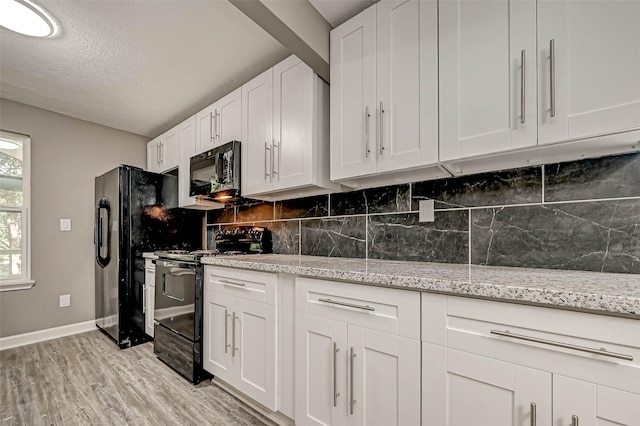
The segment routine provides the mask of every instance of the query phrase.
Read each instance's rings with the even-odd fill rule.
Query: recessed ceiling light
[[[37,37],[50,37],[55,35],[59,32],[59,28],[54,19],[43,8],[28,0],[0,0],[0,25],[8,29],[25,35]]]

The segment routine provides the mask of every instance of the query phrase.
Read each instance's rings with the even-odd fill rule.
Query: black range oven
[[[184,253],[178,257],[176,252],[157,252],[155,279],[154,338],[154,352],[156,356],[192,382],[196,384],[212,377],[202,369],[202,328],[203,266],[196,256],[190,257]]]
[[[154,328],[154,352],[156,356],[194,384],[213,377],[203,369],[203,309],[204,287],[204,267],[200,260],[203,256],[247,255],[253,253],[267,253],[271,251],[271,240],[270,233],[265,227],[238,227],[219,231],[215,238],[216,250],[182,251],[156,251],[155,291]]]

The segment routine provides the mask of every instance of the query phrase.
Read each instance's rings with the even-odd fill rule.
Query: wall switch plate
[[[59,298],[59,307],[69,307],[70,305],[70,294],[66,294],[64,295],[60,295]]]
[[[60,219],[60,231],[71,231],[71,219]]]
[[[419,200],[419,222],[434,222],[435,218],[434,205],[434,200],[430,199],[431,200]]]

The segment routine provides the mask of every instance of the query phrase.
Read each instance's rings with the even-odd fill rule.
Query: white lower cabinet
[[[145,327],[145,333],[154,338],[154,320],[155,298],[155,265],[151,259],[145,259],[145,276],[143,293],[144,299]]]
[[[423,295],[422,372],[422,425],[463,426],[507,426],[594,426],[615,425],[640,426],[640,322],[634,320],[446,296]]]
[[[266,407],[273,411],[277,411],[277,304],[277,274],[205,266],[204,322],[203,326],[204,346],[204,369]]]
[[[295,412],[297,425],[420,425],[420,350],[419,333],[415,338],[398,335],[401,330],[410,331],[412,327],[403,327],[402,322],[419,321],[419,294],[400,290],[377,288],[303,278],[299,278],[296,283],[296,401]],[[381,331],[380,328],[393,328],[395,332]],[[359,324],[369,324],[370,328]]]

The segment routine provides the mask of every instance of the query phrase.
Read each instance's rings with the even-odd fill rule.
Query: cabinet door
[[[205,291],[204,302],[203,337],[203,366],[205,370],[233,385],[234,371],[232,362],[234,357],[238,356],[237,349],[239,342],[233,335],[234,328],[232,323],[234,318],[233,312],[233,296],[226,295],[210,291]]]
[[[331,180],[374,174],[376,169],[376,7],[370,7],[363,12],[331,31],[330,69],[331,75],[330,98]]]
[[[192,116],[180,124],[180,163],[178,171],[179,193],[179,203],[180,207],[195,204],[195,197],[189,197],[190,185],[190,158],[195,155],[196,149],[196,116]]]
[[[640,127],[640,1],[570,0],[538,1],[539,121],[539,143],[547,143]],[[551,86],[551,68],[550,44],[553,39],[554,46],[555,84]],[[555,88],[555,117],[551,117],[551,92]]]
[[[216,143],[216,132],[214,128],[217,119],[216,108],[216,104],[212,104],[196,114],[196,150],[195,154],[201,153],[215,147]]]
[[[423,344],[424,351],[422,364],[424,377],[423,386],[423,425],[439,424],[450,426],[528,426],[532,424],[539,426],[551,426],[551,374],[543,371],[523,367],[489,358],[428,344]],[[535,404],[535,422],[532,422],[532,404]]]
[[[420,385],[420,341],[409,339],[360,327],[348,325],[348,361],[349,379],[347,400],[352,400],[348,407],[350,425],[372,426],[415,425],[420,424]]]
[[[347,380],[347,327],[345,323],[296,312],[296,372],[295,376],[296,386],[295,420],[297,425],[330,426],[343,426],[347,424],[348,391],[346,386]]]
[[[276,65],[273,69],[273,100],[274,104],[273,113],[274,124],[273,129],[273,190],[280,189],[293,188],[311,183],[313,178],[312,145],[314,95],[313,90],[314,77],[312,69],[296,57],[292,56]]]
[[[277,371],[276,352],[276,306],[235,297],[234,301],[235,325],[235,335],[231,338],[239,346],[239,351],[235,351],[235,356],[233,360],[236,378],[231,384],[242,392],[273,411],[277,411],[276,384]]]
[[[180,126],[176,126],[165,133],[162,137],[161,147],[160,170],[163,173],[178,167],[180,162]]]
[[[536,94],[536,0],[530,0],[452,0],[439,2],[439,32],[440,54],[439,58],[440,140],[440,160],[444,161],[537,145]],[[522,62],[524,62],[524,83],[522,77]],[[521,107],[523,96],[525,104],[524,112]]]
[[[160,158],[161,141],[161,137],[159,137],[147,143],[147,170],[151,172],[159,172],[161,168]]]
[[[216,145],[218,145],[235,140],[240,141],[242,136],[241,133],[241,116],[242,112],[241,107],[241,88],[238,88],[218,101],[216,104],[216,115],[217,121],[214,127],[215,133]]]
[[[592,426],[615,425],[636,426],[640,425],[640,395],[561,376],[553,375],[553,425],[569,425]]]
[[[437,3],[433,1],[405,0],[383,0],[377,4],[377,102],[376,107],[378,128],[377,171],[399,170],[404,168],[437,162],[437,137],[430,140],[421,139],[420,127],[421,121],[421,90],[417,90],[422,82],[434,85],[437,95],[437,67],[431,77],[431,81],[421,80],[422,63],[428,66],[437,63],[437,26],[421,27],[421,8],[431,9],[431,19],[437,19]],[[422,51],[421,46],[421,37],[425,37],[425,42],[431,42],[431,49]],[[431,130],[437,129],[437,114],[430,124]],[[437,97],[432,97],[425,102],[431,102],[437,109]]]
[[[270,191],[272,187],[273,168],[272,129],[273,117],[272,112],[273,108],[272,101],[272,77],[273,69],[269,69],[243,86],[242,93],[242,194],[246,196]]]

